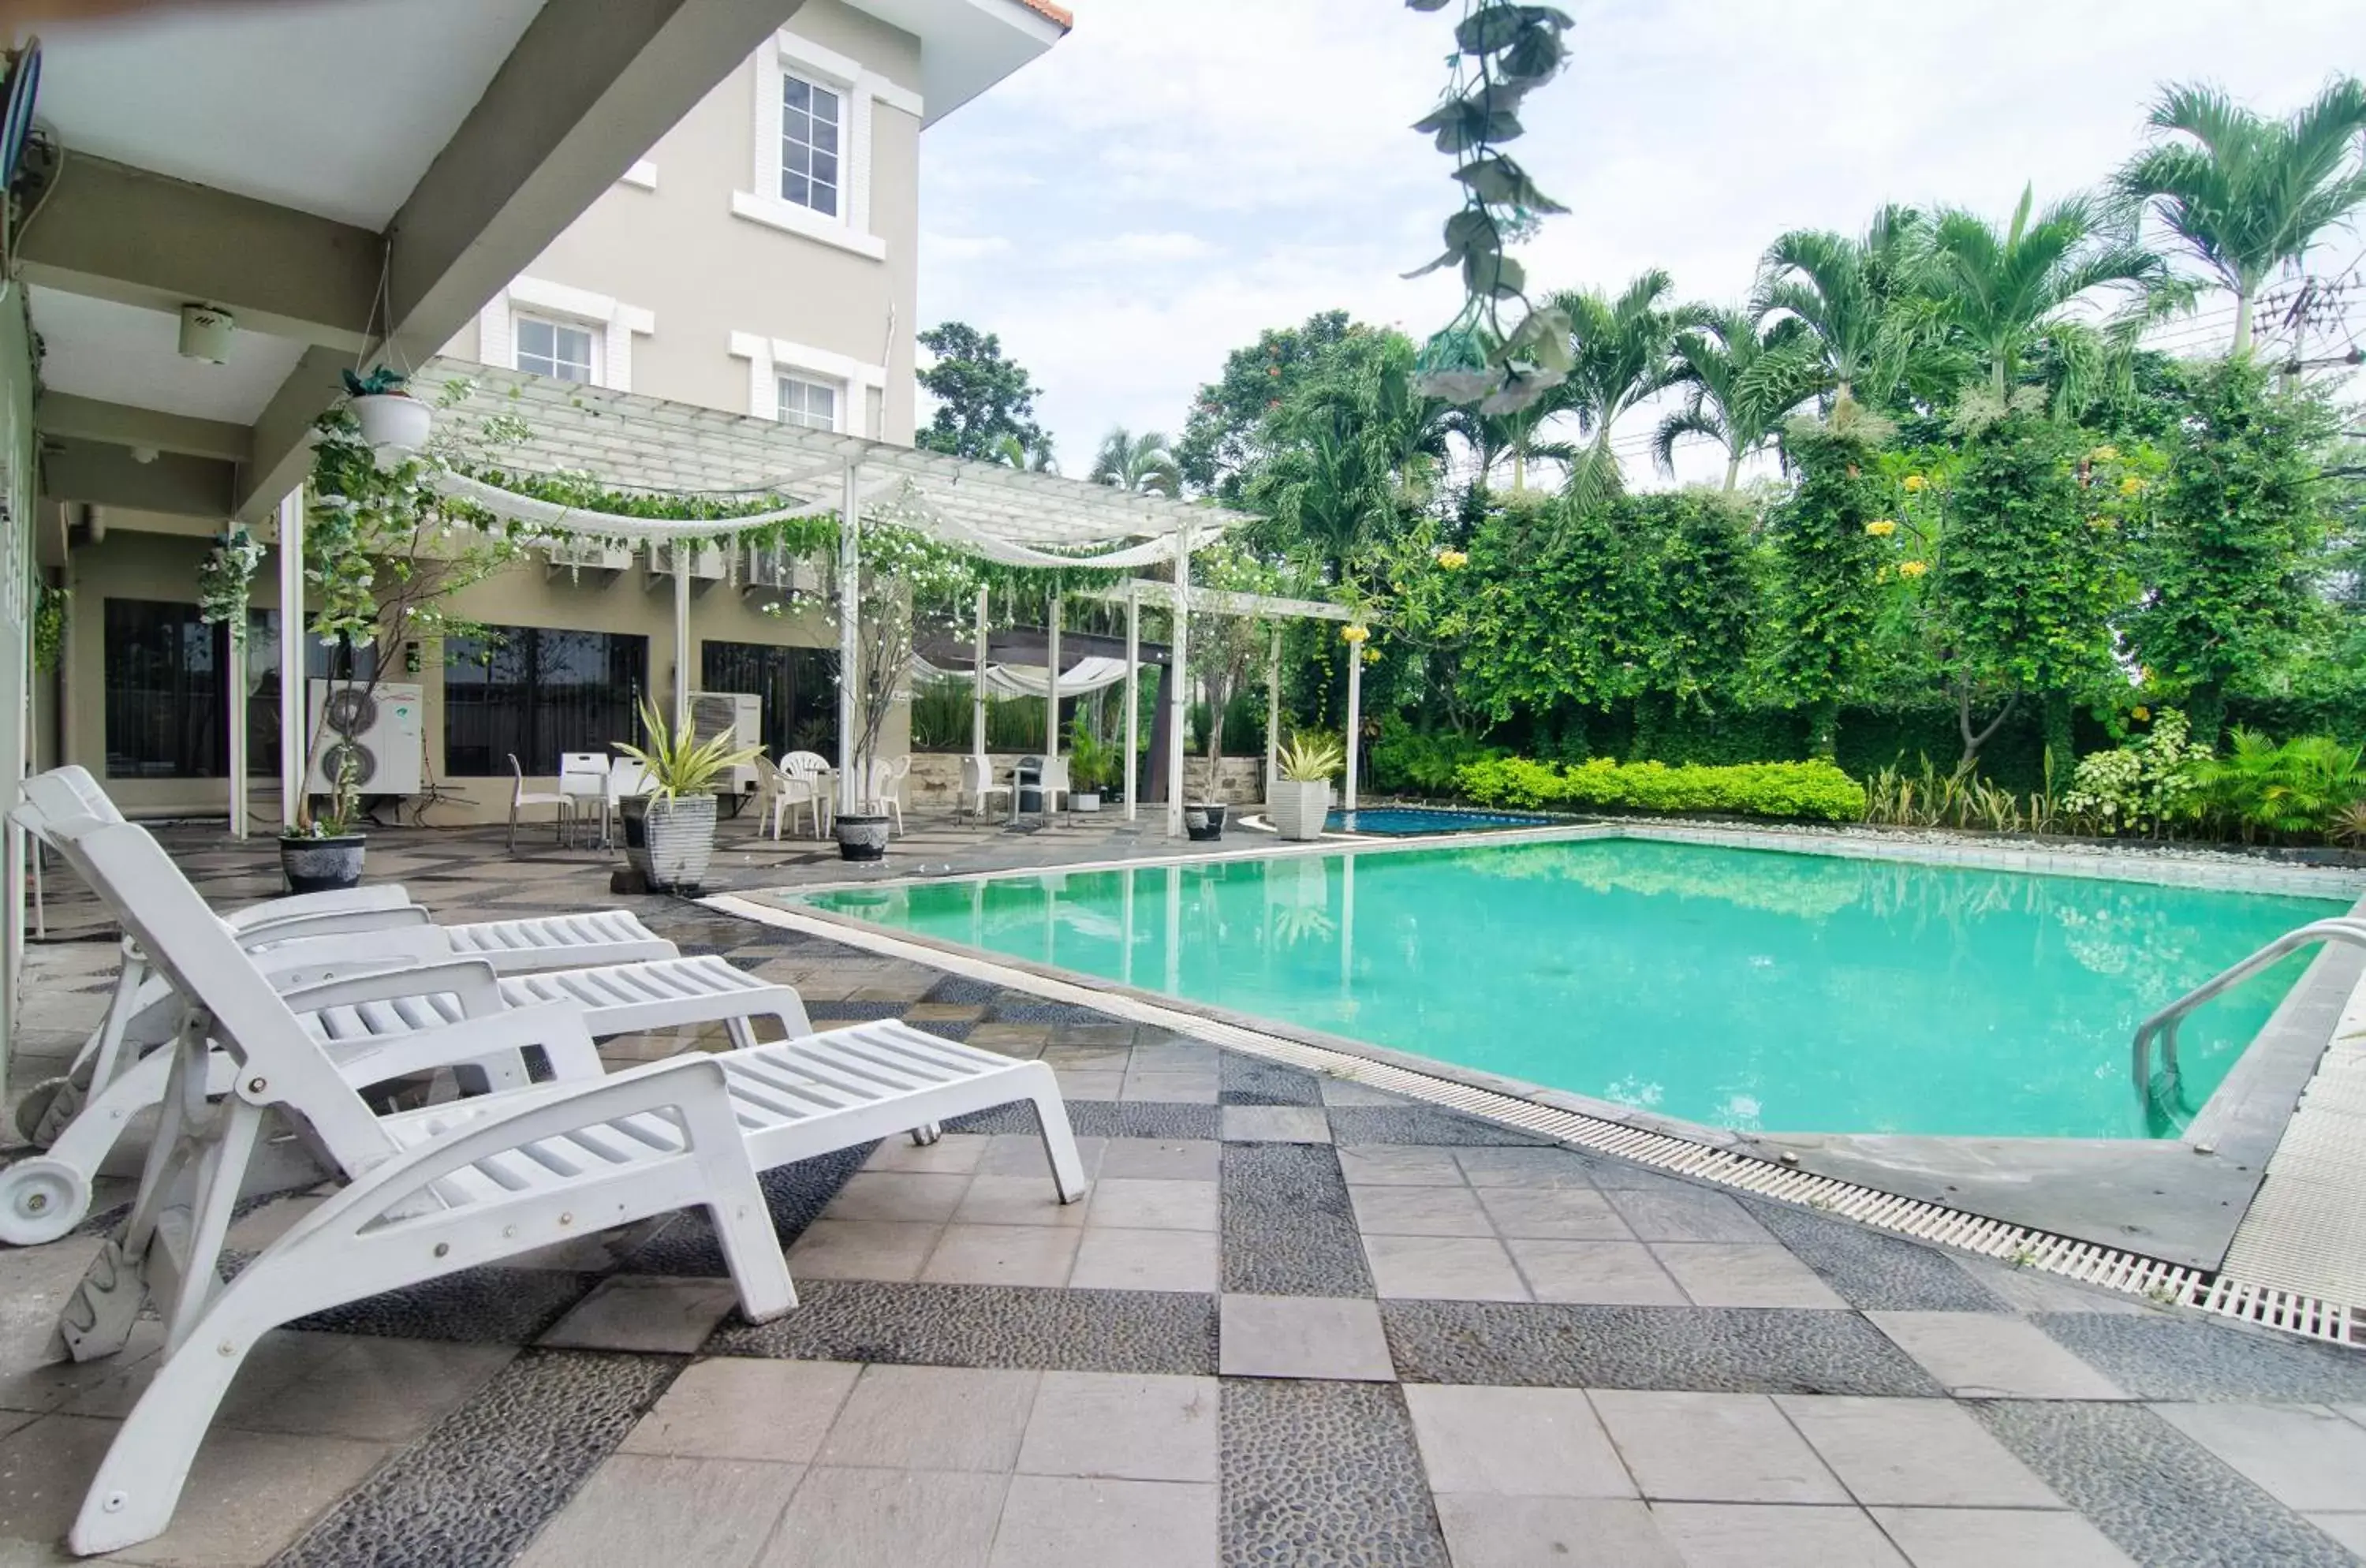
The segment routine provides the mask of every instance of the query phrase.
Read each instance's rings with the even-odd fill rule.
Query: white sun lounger
[[[1076,1201],[1086,1186],[1055,1077],[1041,1061],[1013,1061],[886,1022],[378,1117],[352,1086],[538,1045],[556,1061],[580,1062],[592,1050],[579,1009],[553,1002],[395,1034],[336,1062],[141,828],[82,819],[49,826],[192,1009],[174,1047],[160,1126],[130,1219],[96,1261],[62,1314],[59,1330],[78,1360],[120,1349],[144,1302],[163,1315],[167,1344],[159,1370],[113,1440],[68,1540],[83,1554],[127,1547],[166,1528],[203,1434],[247,1351],[270,1328],[334,1305],[687,1206],[708,1208],[749,1318],[774,1316],[794,1301],[752,1173],[1020,1099],[1034,1104],[1058,1196]],[[223,1282],[222,1240],[266,1110],[295,1119],[348,1183]],[[207,1097],[215,1043],[235,1065],[231,1092]]]

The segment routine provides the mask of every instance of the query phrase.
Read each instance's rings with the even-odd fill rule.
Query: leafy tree
[[[2313,567],[2326,529],[2315,492],[2321,480],[2314,454],[2330,426],[2322,400],[2305,389],[2288,393],[2271,390],[2266,372],[2245,357],[2203,367],[2192,374],[2188,416],[2171,443],[2169,468],[2139,550],[2146,592],[2124,626],[2130,647],[2155,680],[2185,697],[2196,745],[2216,744],[2229,686],[2269,671],[2293,646],[2316,605]]]
[[[1911,305],[1919,295],[1929,236],[1929,222],[1915,209],[1892,206],[1882,209],[1862,236],[1853,238],[1829,231],[1797,230],[1780,235],[1766,252],[1753,311],[1761,317],[1778,311],[1801,322],[1818,348],[1821,372],[1813,389],[1839,402],[1859,400],[1885,405],[1906,373],[1909,352],[1916,345],[1919,322]]]
[[[1334,584],[1349,584],[1366,553],[1398,534],[1428,501],[1436,464],[1444,452],[1448,409],[1414,389],[1414,346],[1399,333],[1362,332],[1343,340],[1324,370],[1270,416],[1260,440],[1268,452],[1249,476],[1243,501],[1271,520],[1260,537],[1278,553],[1305,557]]]
[[[1132,492],[1177,497],[1180,492],[1180,474],[1164,434],[1150,430],[1136,435],[1119,425],[1106,434],[1088,475],[1091,481]]]
[[[1556,293],[1548,308],[1565,313],[1571,323],[1572,369],[1560,391],[1591,442],[1578,452],[1570,474],[1570,491],[1583,505],[1618,493],[1624,482],[1610,440],[1618,418],[1674,383],[1678,374],[1673,344],[1679,330],[1703,324],[1706,313],[1700,307],[1672,305],[1666,300],[1673,284],[1665,270],[1652,269],[1638,276],[1616,299],[1590,290]]]
[[[2157,216],[2180,243],[2236,297],[2232,351],[2241,354],[2251,344],[2254,309],[2260,288],[2276,267],[2298,264],[2321,232],[2346,220],[2366,202],[2366,83],[2345,76],[2329,84],[2312,102],[2282,120],[2271,120],[2204,85],[2178,85],[2166,90],[2150,111],[2149,125],[2166,135],[2119,169],[2112,185],[2121,197]]]
[[[2049,344],[2065,364],[2064,390],[2073,408],[2084,401],[2101,377],[2104,344],[2093,329],[2068,313],[2089,295],[2112,287],[2135,292],[2141,305],[2112,324],[2123,339],[2148,317],[2147,300],[2169,298],[2167,270],[2158,254],[2105,234],[2096,208],[2083,197],[2069,198],[2033,215],[2034,192],[2026,186],[2010,220],[2001,230],[1974,213],[1955,209],[1940,215],[1932,231],[1929,284],[1938,320],[1964,338],[1987,373],[1990,394],[2000,404],[2020,383],[2029,360],[2041,344]]]
[[[1785,451],[1799,477],[1791,496],[1770,511],[1766,528],[1777,573],[1766,653],[1771,685],[1784,699],[1808,708],[1811,754],[1829,760],[1835,754],[1839,705],[1863,673],[1878,611],[1876,575],[1883,548],[1866,525],[1883,520],[1883,487],[1865,470],[1893,431],[1888,422],[1843,399],[1827,419],[1796,416],[1784,430]]]
[[[969,458],[992,458],[1001,440],[1010,436],[1031,449],[1042,445],[1048,452],[1048,437],[1033,419],[1033,400],[1038,392],[1023,367],[1004,356],[997,337],[959,321],[949,321],[917,334],[917,341],[935,356],[932,365],[918,373],[918,381],[939,401],[929,424],[919,432],[916,444],[921,447]]]
[[[1621,632],[1622,661],[1639,704],[1634,757],[1653,756],[1678,716],[1688,711],[1706,714],[1741,688],[1750,633],[1759,607],[1748,554],[1748,511],[1721,494],[1698,489],[1630,498],[1621,504],[1628,586],[1622,597],[1629,623]]]
[[[1674,444],[1687,436],[1706,437],[1723,446],[1728,459],[1722,490],[1734,491],[1742,462],[1772,438],[1778,423],[1815,389],[1817,367],[1807,328],[1797,317],[1787,316],[1762,330],[1759,314],[1740,309],[1706,312],[1697,325],[1675,333],[1673,384],[1686,391],[1685,406],[1662,419],[1653,439],[1653,455],[1662,470],[1673,476]]]
[[[1482,521],[1471,541],[1466,566],[1444,587],[1443,628],[1461,641],[1461,677],[1466,701],[1498,723],[1575,705],[1595,706],[1619,694],[1621,628],[1630,618],[1624,598],[1633,578],[1624,566],[1625,543],[1613,506],[1579,507],[1571,498],[1515,497]]]
[[[1215,493],[1226,505],[1238,505],[1249,468],[1264,452],[1257,436],[1263,422],[1303,385],[1351,331],[1349,315],[1343,310],[1313,314],[1301,326],[1262,331],[1256,343],[1228,355],[1220,381],[1201,387],[1174,453],[1183,479],[1196,491]]]
[[[1059,470],[1051,436],[1040,433],[1031,442],[1015,434],[1006,434],[996,440],[985,454],[987,460],[1024,471],[1057,474]]]

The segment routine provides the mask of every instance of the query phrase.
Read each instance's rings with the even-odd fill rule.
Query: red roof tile
[[[1074,20],[1072,13],[1048,0],[1018,0],[1027,8],[1053,21],[1065,30],[1073,29]]]

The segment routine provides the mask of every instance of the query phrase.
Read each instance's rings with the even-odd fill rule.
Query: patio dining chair
[[[571,844],[575,823],[597,807],[603,813],[603,838],[606,786],[610,757],[604,752],[562,752],[558,777],[558,792],[568,801],[568,838]]]
[[[513,773],[513,792],[509,815],[508,850],[514,854],[521,811],[545,806],[556,807],[555,829],[562,845],[567,841],[567,831],[572,807],[572,797],[560,792],[528,791],[520,761],[515,753],[509,753],[508,759]]]
[[[988,799],[995,795],[1013,797],[1014,787],[1010,783],[997,782],[989,758],[980,755],[971,755],[961,759],[959,803],[965,803],[973,816],[984,818]]]
[[[1049,757],[1042,761],[1039,781],[1042,808],[1047,817],[1053,809],[1055,796],[1065,805],[1073,822],[1073,792],[1070,776],[1070,761],[1066,756]]]
[[[609,758],[602,801],[602,848],[614,847],[615,824],[621,818],[624,800],[649,794],[652,786],[648,767],[637,759],[624,756]]]
[[[817,839],[828,833],[832,802],[825,781],[833,770],[828,760],[810,750],[794,750],[783,755],[779,763],[782,772],[791,779],[806,781],[810,792],[806,802],[811,807],[814,824],[814,836]],[[793,809],[789,819],[793,826],[796,817]]]
[[[757,802],[760,838],[768,832],[776,841],[782,838],[783,821],[798,805],[814,805],[819,776],[809,773],[793,776],[760,753],[752,760],[758,781]]]
[[[903,782],[910,770],[910,757],[907,755],[894,760],[876,759],[868,765],[865,786],[859,794],[859,798],[867,806],[875,803],[878,808],[890,817],[893,831],[901,834],[905,831],[900,796]]]

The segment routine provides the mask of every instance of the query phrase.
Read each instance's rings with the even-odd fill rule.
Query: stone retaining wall
[[[918,810],[952,810],[961,778],[961,753],[913,753],[910,773],[906,780],[903,797],[907,808]],[[1263,758],[1226,758],[1222,761],[1219,781],[1223,801],[1235,806],[1260,804],[1264,797]],[[1187,759],[1187,780],[1190,794],[1198,797],[1205,789],[1209,766],[1203,755]],[[996,776],[1006,779],[1020,753],[994,753],[989,759]],[[997,799],[997,809],[1007,809],[1007,803]]]

